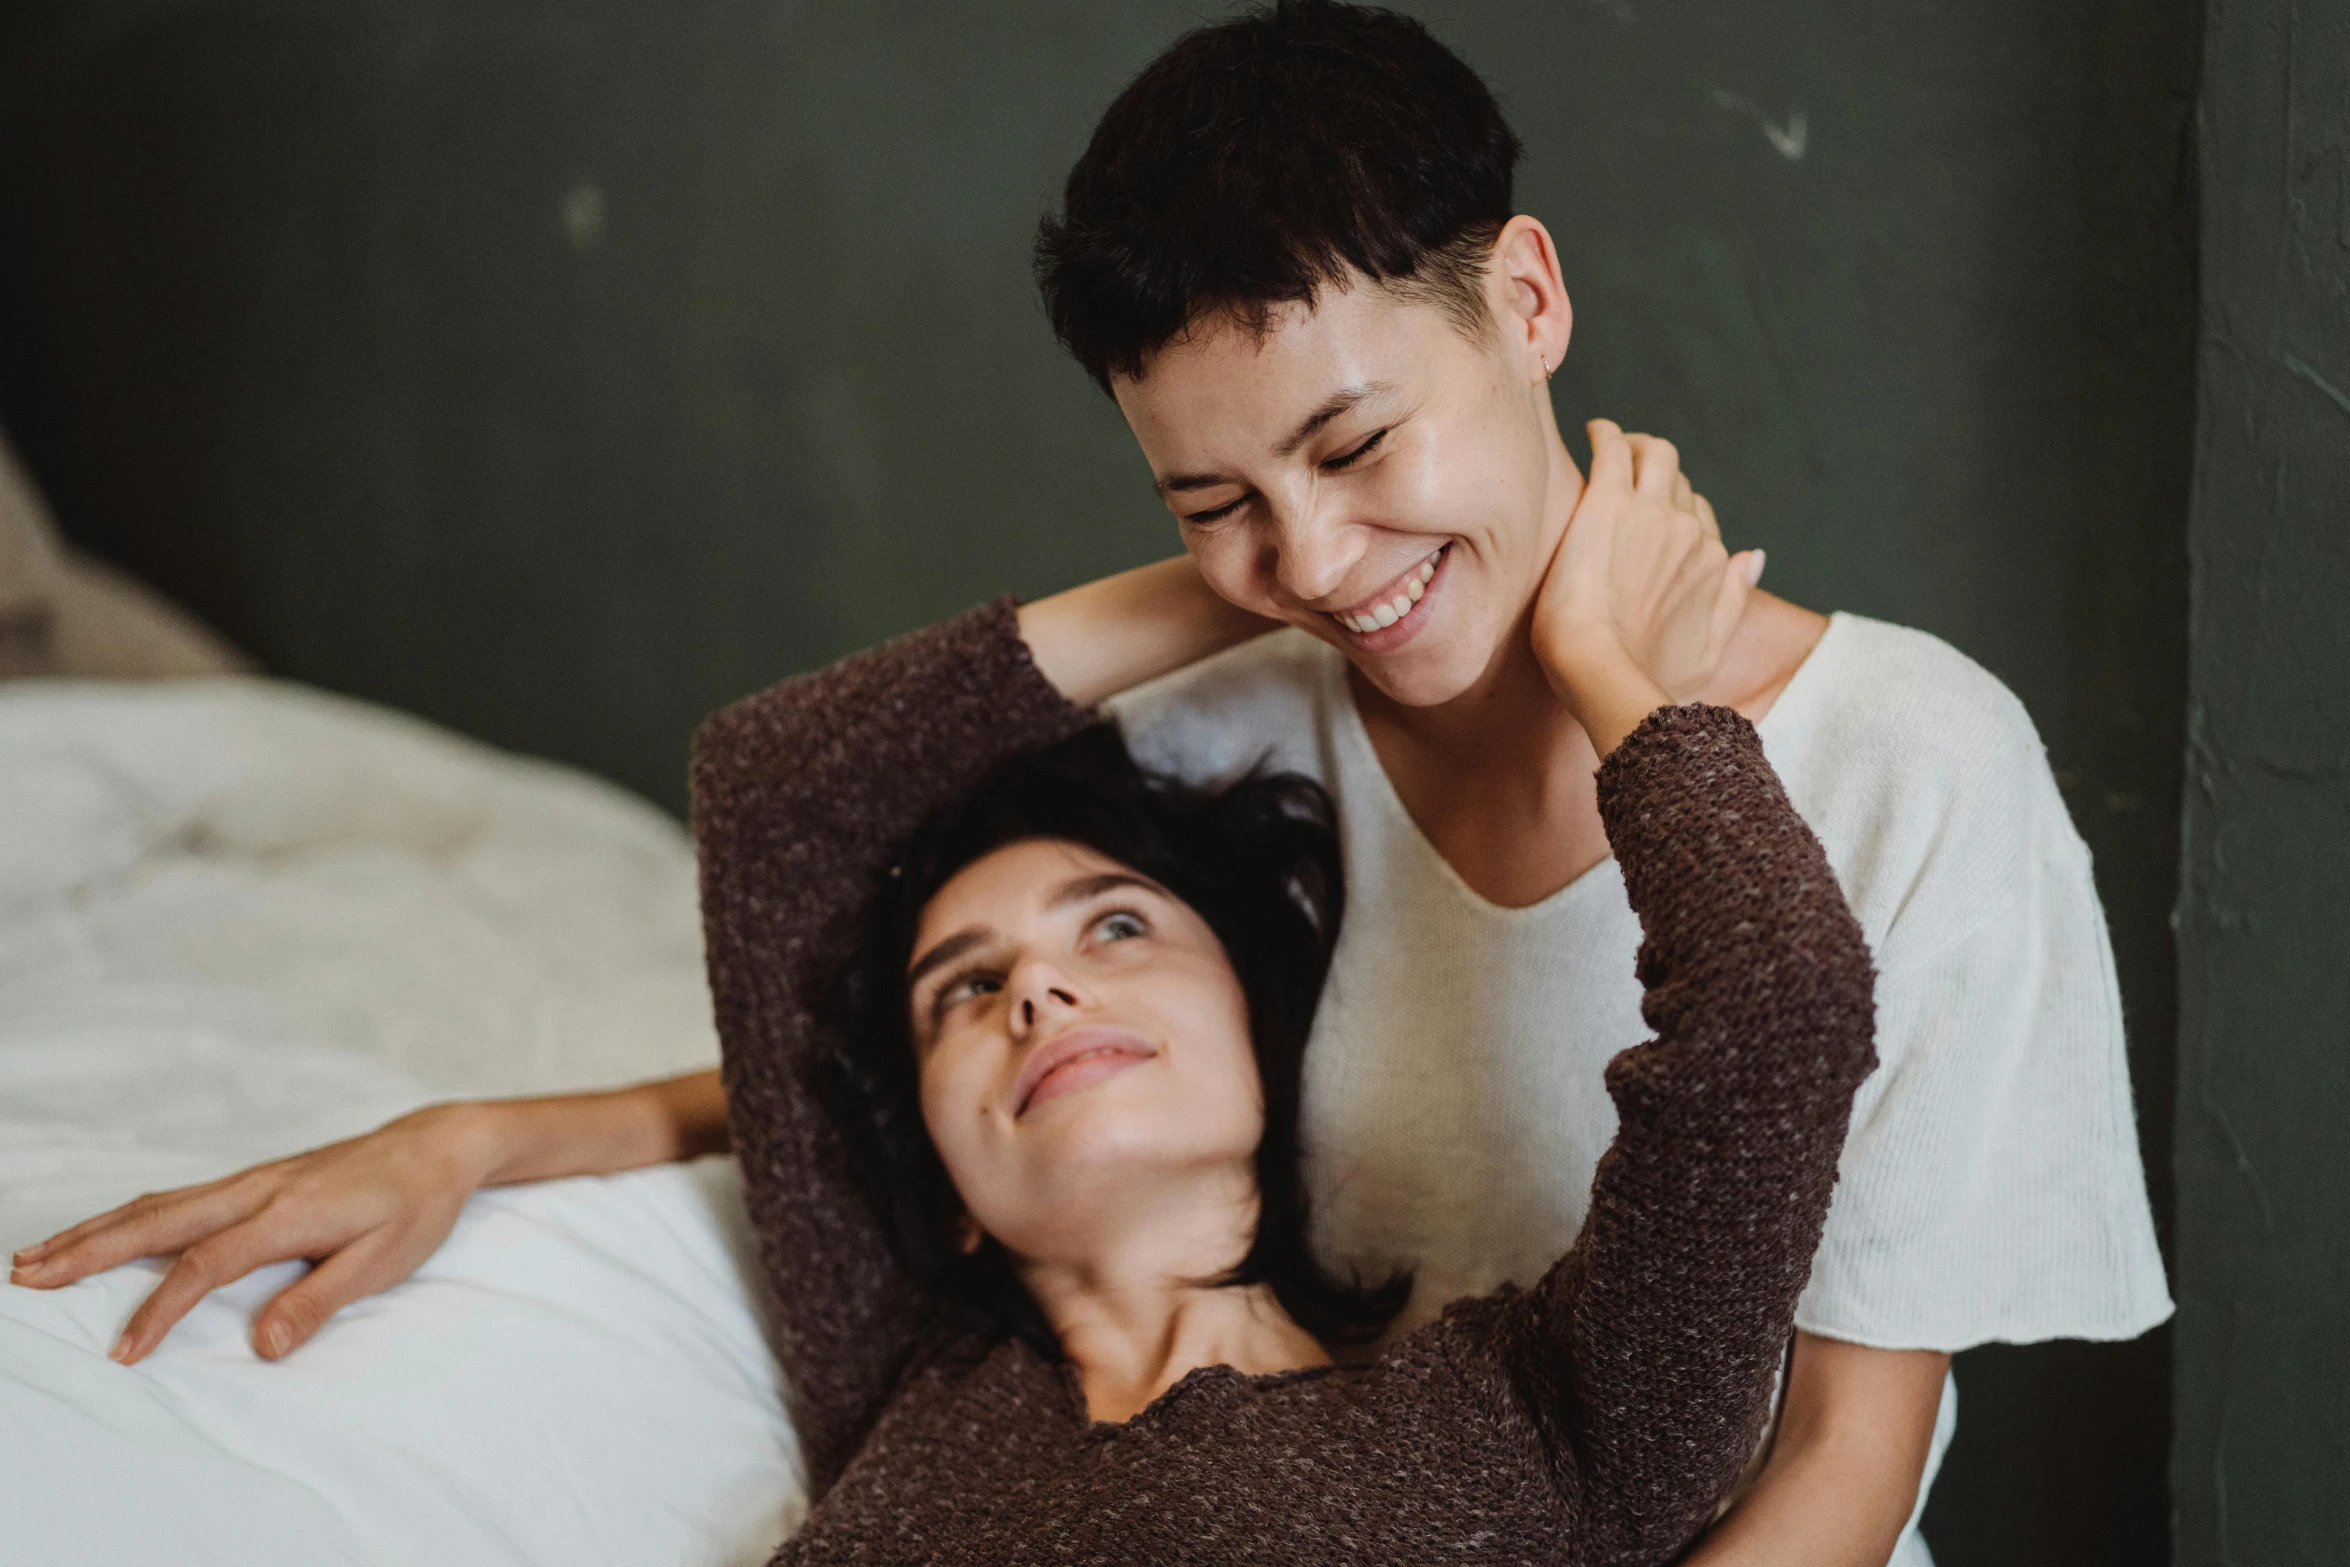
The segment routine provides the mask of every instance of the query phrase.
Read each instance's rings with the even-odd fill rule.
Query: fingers
[[[1721,535],[1714,508],[1702,494],[1696,494],[1692,496],[1695,512],[1699,519],[1705,536],[1709,541],[1717,543],[1721,542]]]
[[[12,1265],[20,1270],[71,1247],[87,1236],[147,1210],[180,1194],[176,1192],[142,1194],[133,1200],[94,1216],[18,1251],[12,1255]]]
[[[1631,449],[1634,466],[1634,489],[1640,493],[1671,503],[1676,500],[1676,483],[1680,478],[1678,451],[1671,442],[1649,435],[1636,434],[1625,437]]]
[[[1765,553],[1758,549],[1730,557],[1717,589],[1709,629],[1712,644],[1717,650],[1727,646],[1745,612],[1750,597],[1761,576]]]
[[[1586,430],[1591,443],[1592,461],[1589,482],[1594,489],[1614,487],[1631,489],[1636,475],[1631,440],[1612,420],[1596,419],[1587,423]]]
[[[143,1256],[173,1252],[249,1217],[267,1198],[256,1184],[235,1176],[225,1181],[144,1196],[77,1225],[16,1255],[11,1281],[31,1288],[56,1288]]]
[[[402,1279],[413,1268],[394,1264],[392,1243],[377,1232],[339,1250],[280,1293],[257,1315],[253,1327],[253,1346],[264,1359],[279,1359],[303,1344],[342,1307]]]
[[[144,1356],[209,1292],[238,1280],[259,1267],[300,1256],[302,1252],[277,1243],[251,1223],[231,1227],[201,1241],[183,1251],[162,1280],[132,1316],[109,1356],[127,1366]]]

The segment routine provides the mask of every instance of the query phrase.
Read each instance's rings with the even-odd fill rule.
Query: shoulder
[[[1267,762],[1280,769],[1320,776],[1318,737],[1328,717],[1332,692],[1342,690],[1342,655],[1302,631],[1288,629],[1267,634],[1117,696],[1104,704],[1104,712],[1118,723],[1136,757],[1147,767],[1198,781],[1226,778]]]
[[[1849,771],[1856,766],[1919,785],[1935,779],[1974,779],[2044,770],[2044,750],[2030,716],[2007,686],[1965,654],[1929,633],[1855,615],[1838,614],[1775,711],[1764,720],[1766,742],[1780,729],[1802,754],[1819,753]]]
[[[1959,910],[2036,869],[2087,882],[2088,860],[2058,790],[2040,737],[2024,705],[1996,677],[1949,644],[1925,632],[1840,613],[1759,731],[1794,803],[1821,839],[1872,942],[1882,941],[1897,911],[1917,914],[1945,899],[1920,892],[1945,893]]]

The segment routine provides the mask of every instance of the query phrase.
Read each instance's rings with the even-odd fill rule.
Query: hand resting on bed
[[[401,1117],[372,1133],[248,1169],[213,1182],[143,1196],[16,1253],[10,1281],[31,1288],[56,1288],[140,1257],[177,1252],[177,1260],[131,1319],[110,1354],[127,1365],[149,1353],[206,1294],[270,1264],[303,1258],[315,1266],[256,1315],[252,1338],[258,1354],[275,1359],[300,1346],[342,1306],[405,1280],[446,1241],[469,1195],[481,1187],[618,1171],[725,1150],[724,1100],[714,1070],[606,1093],[440,1104]]]

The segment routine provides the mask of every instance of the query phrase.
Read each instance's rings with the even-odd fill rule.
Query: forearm
[[[1780,1430],[1756,1483],[1686,1559],[1688,1567],[1884,1567],[1913,1510],[1931,1442],[1948,1356],[1930,1352],[1877,1350],[1799,1333]]]
[[[891,1385],[918,1330],[920,1299],[884,1227],[855,1183],[842,1129],[812,1091],[813,1076],[842,1045],[828,1002],[858,937],[860,912],[910,832],[1008,756],[1069,737],[1095,720],[1058,690],[1022,637],[1012,608],[998,601],[757,694],[714,714],[696,735],[692,800],[712,998],[745,1197],[778,1313],[777,1346],[798,1394],[797,1425],[814,1489],[837,1477]]]
[[[1822,1442],[1774,1455],[1754,1487],[1685,1560],[1685,1567],[1884,1567],[1915,1502],[1916,1473],[1902,1481],[1865,1453]]]
[[[1570,1430],[1586,1524],[1619,1555],[1671,1554],[1694,1536],[1753,1450],[1763,1427],[1772,1380],[1827,1212],[1853,1091],[1873,1065],[1868,951],[1815,838],[1803,827],[1747,722],[1718,707],[1664,707],[1612,753],[1599,774],[1600,808],[1645,936],[1638,964],[1653,1041],[1615,1057],[1605,1076],[1620,1124],[1595,1177],[1586,1225],[1575,1250],[1529,1297],[1541,1330],[1526,1339],[1526,1379]]]
[[[461,1122],[455,1129],[483,1186],[618,1172],[725,1151],[728,1145],[725,1103],[717,1070],[711,1070],[605,1092],[471,1103],[450,1108]]]
[[[1070,702],[1087,708],[1119,693],[1272,629],[1275,624],[1229,604],[1208,587],[1188,555],[1115,575],[1021,606],[1018,628],[1040,673]]]

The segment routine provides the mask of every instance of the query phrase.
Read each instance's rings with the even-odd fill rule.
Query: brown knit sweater
[[[732,1124],[818,1503],[778,1563],[1664,1563],[1691,1541],[1752,1452],[1830,1198],[1853,1092],[1873,1067],[1871,960],[1819,846],[1789,804],[1748,723],[1727,708],[1675,707],[1655,713],[1601,767],[1599,807],[1646,937],[1637,964],[1654,1041],[1616,1057],[1605,1076],[1620,1118],[1578,1243],[1534,1288],[1461,1302],[1368,1365],[1254,1376],[1204,1367],[1124,1425],[1090,1424],[1074,1374],[1009,1341],[975,1362],[916,1355],[917,1300],[847,1175],[842,1143],[806,1083],[806,1067],[824,1047],[811,1005],[848,949],[863,893],[915,823],[1009,753],[1060,738],[1089,721],[1034,670],[1006,600],[774,688],[717,714],[698,736],[692,781],[710,961]]]

